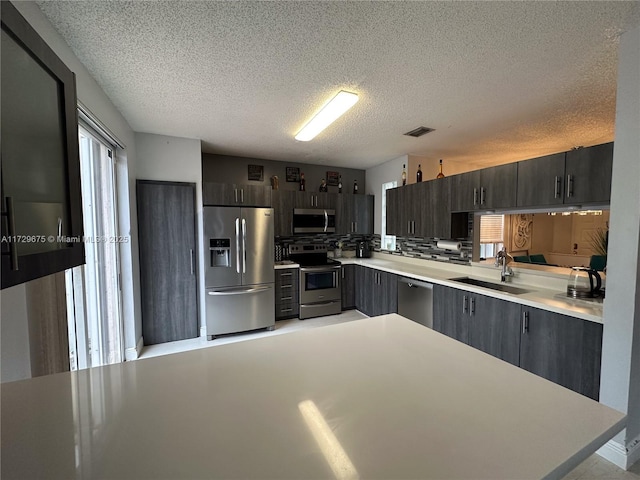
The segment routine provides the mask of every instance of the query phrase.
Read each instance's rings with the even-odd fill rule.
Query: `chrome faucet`
[[[501,282],[506,282],[508,277],[515,275],[512,270],[507,264],[514,259],[506,250],[506,247],[502,247],[504,248],[497,253],[495,260],[495,267],[501,267]]]

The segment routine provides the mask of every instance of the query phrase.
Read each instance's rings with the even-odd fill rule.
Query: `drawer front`
[[[284,302],[280,303],[276,302],[275,309],[275,315],[276,319],[281,319],[288,318],[297,317],[299,313],[299,306],[297,302]]]
[[[276,287],[286,285],[294,285],[297,290],[298,280],[298,269],[287,269],[283,270],[276,270],[275,275],[275,283]]]

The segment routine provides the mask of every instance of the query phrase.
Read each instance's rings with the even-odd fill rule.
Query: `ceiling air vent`
[[[417,137],[415,138],[422,136],[426,134],[434,131],[436,129],[429,128],[422,126],[419,127],[411,131],[404,133],[404,135],[408,136]]]

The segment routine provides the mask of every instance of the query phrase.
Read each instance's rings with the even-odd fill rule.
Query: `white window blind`
[[[482,215],[480,222],[480,243],[502,243],[504,234],[504,215]]]

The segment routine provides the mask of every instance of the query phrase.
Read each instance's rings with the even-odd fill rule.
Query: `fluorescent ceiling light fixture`
[[[330,100],[298,133],[295,137],[296,140],[303,141],[308,141],[312,139],[352,107],[358,100],[358,95],[350,92],[340,91],[337,95]]]
[[[354,466],[341,445],[314,402],[311,400],[304,400],[297,405],[307,425],[324,456],[332,470],[336,480],[358,480],[359,476]]]

